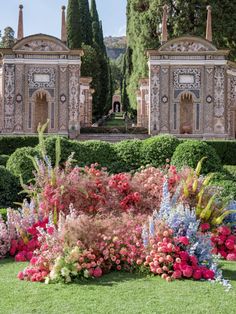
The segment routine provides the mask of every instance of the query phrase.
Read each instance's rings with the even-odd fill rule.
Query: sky
[[[42,33],[55,36],[60,38],[61,24],[61,5],[67,5],[68,0],[0,0],[0,30],[3,31],[6,26],[11,26],[17,35],[18,9],[19,4],[23,4],[24,8],[24,36],[26,36],[38,33]],[[103,23],[104,36],[121,36],[125,35],[126,23],[126,0],[96,0],[99,16]]]

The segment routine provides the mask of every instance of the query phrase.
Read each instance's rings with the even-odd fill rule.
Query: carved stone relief
[[[64,51],[65,49],[64,47],[51,41],[47,40],[34,40],[30,42],[29,42],[22,46],[18,48],[18,50],[27,51],[38,51],[42,52],[53,51]]]
[[[23,81],[24,65],[16,65],[16,82],[16,86],[15,95],[16,93],[15,102],[15,123],[14,130],[17,132],[23,132],[23,94],[22,96],[23,90]]]
[[[4,96],[4,127],[6,132],[10,132],[13,130],[14,126],[14,108],[15,88],[15,65],[11,64],[7,64],[6,63],[4,71],[5,69]]]
[[[159,132],[160,128],[160,68],[161,67],[153,65],[155,66],[151,66],[150,75],[150,80],[151,84],[150,88],[151,92],[151,100],[149,117],[150,121],[150,133],[154,132],[155,133]]]
[[[225,103],[224,105],[225,99],[225,68],[223,67],[215,67],[214,84],[214,114],[215,118],[214,125],[214,131],[217,133],[224,133],[225,131],[225,117],[224,119],[225,111]]]
[[[206,98],[204,104],[204,113],[203,117],[204,121],[204,132],[207,133],[212,133],[213,131],[213,117],[214,113],[213,112],[214,106],[213,102],[214,88],[214,68],[212,67],[207,67],[205,70],[205,84],[204,84],[206,87],[205,92],[205,96]]]
[[[74,65],[70,65],[69,68],[69,126],[72,127],[78,128],[79,126],[79,108],[80,88],[79,80],[80,74],[80,66]]]
[[[160,131],[163,132],[168,132],[169,130],[169,97],[166,95],[169,95],[169,69],[168,67],[164,67],[162,68],[161,69],[161,84],[160,95],[161,99],[160,110]]]
[[[59,112],[59,130],[62,131],[67,131],[68,129],[68,96],[67,98],[68,92],[68,76],[67,67],[65,66],[61,66],[60,69],[60,84],[59,82],[60,88],[59,86],[60,91],[60,95]]]
[[[174,87],[175,89],[184,90],[197,90],[201,88],[201,70],[198,68],[192,68],[194,67],[188,68],[184,68],[182,67],[174,71]],[[185,77],[184,76],[186,77],[186,81],[182,80],[181,82],[181,77]],[[187,77],[191,78],[191,76],[193,80],[191,81],[189,80],[188,82]]]
[[[186,40],[187,41],[180,41],[166,46],[159,50],[164,51],[168,51],[185,52],[198,52],[205,51],[214,50],[214,49],[203,44],[199,42],[190,41]]]
[[[55,69],[51,67],[31,67],[28,74],[28,78],[29,88],[54,88],[56,79]],[[38,80],[37,78],[38,76]]]

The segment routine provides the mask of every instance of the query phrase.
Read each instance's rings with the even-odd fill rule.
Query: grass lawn
[[[91,280],[78,284],[72,284],[68,285],[58,284],[49,285],[19,281],[16,277],[18,271],[23,269],[26,264],[20,263],[16,263],[11,260],[0,261],[0,314],[25,314],[32,313],[49,314],[53,313],[82,314],[98,313],[109,314],[114,313],[136,314],[140,313],[175,314],[187,313],[192,314],[232,314],[236,313],[236,263],[230,262],[224,262],[223,266],[225,278],[230,278],[233,288],[230,292],[225,292],[223,286],[216,284],[212,284],[208,282],[178,281],[168,283],[161,279],[156,277],[144,277],[132,274],[122,273],[113,273],[105,276],[99,280]]]

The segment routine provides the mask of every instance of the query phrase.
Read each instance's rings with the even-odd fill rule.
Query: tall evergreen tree
[[[81,40],[83,44],[88,45],[92,45],[93,41],[92,23],[90,13],[89,4],[88,0],[77,0],[79,4],[79,22],[80,26]]]
[[[0,46],[4,48],[9,48],[13,47],[16,41],[15,36],[14,38],[15,33],[13,29],[9,26],[4,29],[4,33],[2,37],[2,42],[1,40]]]
[[[82,40],[81,36],[80,23],[79,7],[79,3],[78,0],[70,0],[68,1],[67,14],[67,35],[68,45],[70,49],[72,49],[81,48]]]

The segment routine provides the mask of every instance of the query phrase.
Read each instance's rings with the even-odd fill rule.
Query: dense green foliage
[[[79,4],[78,0],[70,0],[68,1],[67,14],[67,40],[69,48],[73,49],[77,48],[81,48],[82,40],[80,25],[80,19]]]
[[[15,34],[14,30],[9,26],[4,29],[4,33],[2,37],[1,38],[0,47],[3,48],[12,48],[16,42],[16,40],[14,36]]]
[[[178,146],[175,151],[172,158],[172,164],[176,166],[179,169],[185,166],[189,166],[195,168],[200,160],[204,157],[207,159],[203,162],[202,173],[206,174],[210,172],[214,172],[219,171],[222,169],[221,161],[214,148],[204,142],[192,140],[187,140]]]
[[[1,136],[0,139],[0,154],[5,155],[10,155],[15,152],[16,149],[18,148],[30,146],[31,147],[35,147],[38,143],[38,137],[36,136]]]
[[[119,160],[120,164],[119,163],[120,169],[121,167],[120,172],[127,171],[136,170],[141,167],[141,162],[140,162],[142,158],[141,154],[142,152],[142,148],[143,142],[140,140],[125,140],[127,141],[122,141],[116,144],[115,143],[115,148],[118,160]]]
[[[23,176],[22,177],[23,181],[27,183],[28,180],[33,178],[33,176],[32,172],[34,169],[33,163],[28,156],[29,156],[33,157],[38,155],[37,149],[36,148],[28,147],[21,147],[23,148],[18,148],[10,157],[7,162],[7,168],[11,173],[17,177]]]
[[[11,172],[4,167],[0,165],[0,208],[5,207],[12,207],[14,202],[16,202],[22,199],[18,194],[21,190],[20,186],[19,181]]]
[[[82,44],[88,45],[92,45],[93,41],[93,36],[91,19],[89,5],[89,1],[87,0],[77,0],[79,4],[79,20],[81,39],[81,45],[79,46],[82,46]]]
[[[0,156],[0,165],[2,166],[6,166],[6,164],[9,158],[9,155],[3,155],[5,154],[1,155]]]
[[[166,160],[168,159],[170,160],[176,149],[179,144],[179,140],[176,137],[167,135],[160,135],[162,136],[153,137],[144,141],[142,148],[142,154],[141,154],[143,162],[142,162],[144,165],[149,164],[154,165],[152,166],[158,167],[166,164]]]
[[[151,314],[171,314],[175,313],[188,314],[199,314],[203,313],[212,314],[233,314],[236,303],[236,264],[233,262],[223,262],[223,276],[227,279],[229,279],[234,288],[228,293],[224,292],[224,288],[219,284],[212,284],[204,281],[180,280],[176,280],[170,284],[158,277],[144,277],[137,274],[121,273],[123,272],[112,273],[95,280],[86,280],[79,284],[64,285],[58,284],[51,285],[37,284],[26,281],[21,281],[17,279],[17,274],[26,264],[20,263],[16,263],[11,260],[2,260],[0,263],[0,287],[1,295],[0,304],[2,313],[7,314],[15,313],[20,314],[32,313],[32,306],[34,314],[42,314],[42,309],[46,309],[45,313],[51,314],[58,313],[63,313],[75,314],[82,313],[111,314],[115,313],[138,314],[144,313]],[[27,294],[27,303],[25,300]]]
[[[212,146],[216,151],[221,160],[221,163],[224,165],[236,165],[236,141],[229,141],[223,140],[219,141],[213,140],[215,141],[206,141],[207,143],[208,144]]]
[[[235,200],[236,198],[236,168],[232,169],[233,166],[225,166],[223,170],[224,171],[214,173],[214,175],[210,183],[210,184],[218,187],[219,189],[219,194],[223,199],[228,200]]]

